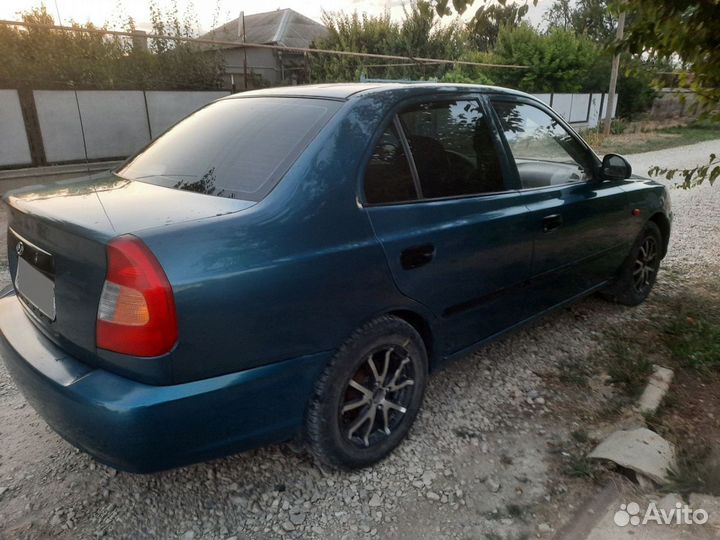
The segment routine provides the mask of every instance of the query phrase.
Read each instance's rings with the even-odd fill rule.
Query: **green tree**
[[[447,68],[443,65],[410,62],[410,58],[421,57],[448,59],[458,59],[463,50],[463,29],[457,22],[441,25],[440,19],[429,2],[420,0],[406,8],[403,20],[398,23],[391,20],[388,12],[375,16],[365,14],[323,13],[322,23],[328,28],[328,35],[312,44],[315,48],[378,54],[384,54],[408,57],[408,61],[389,61],[382,59],[327,55],[313,55],[312,70],[312,80],[329,82],[358,80],[362,73],[372,77],[395,79],[423,79],[442,76]]]
[[[545,13],[544,18],[548,28],[561,28],[567,30],[573,30],[577,33],[586,35],[594,41],[601,43],[607,43],[612,40],[615,31],[616,21],[609,10],[607,0],[579,0],[575,1],[567,0],[555,0]]]
[[[214,51],[202,51],[186,43],[173,42],[169,40],[153,40],[148,50],[133,43],[132,39],[106,36],[96,33],[64,31],[30,26],[26,28],[7,26],[0,27],[0,84],[11,87],[26,86],[37,88],[61,88],[114,89],[132,88],[163,89],[205,89],[218,87],[223,73],[222,58]],[[153,32],[185,37],[193,36],[193,21],[191,17],[179,17],[175,8],[165,15],[151,2]],[[24,23],[45,25],[56,24],[43,5],[20,15]],[[103,30],[90,24],[82,25],[72,22],[72,28],[88,30]],[[134,22],[128,18],[125,30],[135,32]]]
[[[573,29],[574,8],[571,0],[555,0],[542,17],[549,28],[559,28],[565,30]]]
[[[528,4],[519,4],[511,3],[506,5],[498,4],[485,5],[479,8],[471,20],[467,23],[467,28],[470,35],[471,42],[478,50],[486,52],[491,50],[495,47],[501,26],[516,26],[520,24],[523,18],[528,12]]]
[[[517,28],[503,27],[500,32],[495,52],[496,60],[500,63],[530,66],[525,70],[504,70],[495,75],[497,83],[516,87],[529,92],[578,92],[598,89],[588,87],[588,83],[599,54],[597,46],[586,37],[575,35],[573,31],[554,28],[544,35],[528,24],[524,23]]]
[[[626,10],[631,15],[626,30],[625,37],[619,47],[635,55],[641,55],[661,61],[679,63],[687,69],[679,77],[679,86],[692,90],[699,98],[699,102],[704,109],[703,115],[715,120],[720,120],[720,48],[717,43],[720,32],[720,0],[693,1],[687,0],[634,0],[630,3],[613,0],[614,10]],[[656,168],[654,172],[670,179],[677,175],[681,175],[683,187],[691,187],[707,180],[712,184],[720,175],[720,158],[714,153],[705,165],[687,170],[668,169],[662,170]]]

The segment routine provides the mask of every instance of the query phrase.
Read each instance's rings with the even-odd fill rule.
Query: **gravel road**
[[[410,437],[390,458],[373,468],[350,474],[325,471],[284,444],[151,476],[120,473],[95,462],[56,436],[24,401],[0,363],[0,538],[169,538],[196,539],[259,538],[486,538],[551,537],[591,485],[558,473],[571,455],[570,432],[582,428],[589,414],[605,404],[609,390],[600,382],[580,391],[558,376],[566,367],[590,362],[602,352],[604,331],[645,316],[652,308],[652,300],[637,309],[622,308],[593,297],[549,317],[449,366],[431,379],[424,406]],[[672,190],[675,220],[671,251],[663,266],[683,278],[719,272],[720,254],[720,187],[702,186],[694,191]],[[719,141],[628,157],[640,174],[654,164],[685,167],[706,161],[710,152],[720,150]],[[658,288],[671,287],[661,271]],[[7,282],[6,262],[0,261],[3,282]]]

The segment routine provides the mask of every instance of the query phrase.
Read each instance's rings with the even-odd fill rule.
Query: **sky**
[[[238,17],[240,12],[244,10],[246,15],[282,8],[291,8],[309,17],[319,21],[323,10],[327,11],[364,12],[371,14],[378,14],[389,9],[392,17],[398,19],[402,18],[404,0],[206,0],[176,0],[180,13],[190,10],[197,16],[200,31],[205,32],[218,25]],[[55,19],[67,25],[71,19],[80,23],[91,22],[98,25],[108,23],[109,28],[119,28],[123,13],[134,18],[139,29],[149,29],[149,13],[147,0],[44,0],[0,0],[0,19],[19,20],[18,12],[27,10],[44,3]],[[540,23],[544,12],[553,0],[539,0],[537,7],[529,0],[530,7],[528,19],[534,25]],[[172,5],[172,0],[155,0],[164,10]],[[476,6],[480,6],[483,0],[476,0]]]

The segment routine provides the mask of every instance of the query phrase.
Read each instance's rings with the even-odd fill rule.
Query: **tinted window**
[[[147,147],[126,164],[118,173],[122,177],[200,193],[257,201],[263,198],[275,185],[293,162],[339,106],[336,102],[313,99],[287,98],[242,98],[219,101],[204,108],[182,121]]]
[[[587,151],[558,121],[537,107],[528,104],[507,102],[493,102],[496,111],[517,166],[523,188],[541,187],[588,180],[592,173],[591,162]]]
[[[368,203],[386,203],[404,201],[416,199],[417,195],[407,157],[394,126],[392,124],[382,135],[374,149],[365,173],[365,195]]]
[[[487,121],[478,101],[473,100],[431,102],[412,107],[399,115],[408,140],[419,177],[423,196],[428,198],[443,197],[502,191],[504,187],[497,153]]]

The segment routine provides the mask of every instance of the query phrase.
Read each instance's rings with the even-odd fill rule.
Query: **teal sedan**
[[[299,86],[248,92],[223,98],[190,115],[109,174],[9,192],[3,199],[9,208],[8,249],[12,285],[0,295],[0,353],[25,398],[58,433],[102,462],[130,471],[151,472],[291,439],[302,442],[322,463],[345,470],[377,463],[403,441],[419,411],[430,372],[512,330],[594,292],[625,305],[639,305],[650,293],[668,246],[672,215],[666,187],[635,176],[625,158],[610,154],[601,159],[553,110],[527,94],[501,88],[465,85],[387,83]]]

